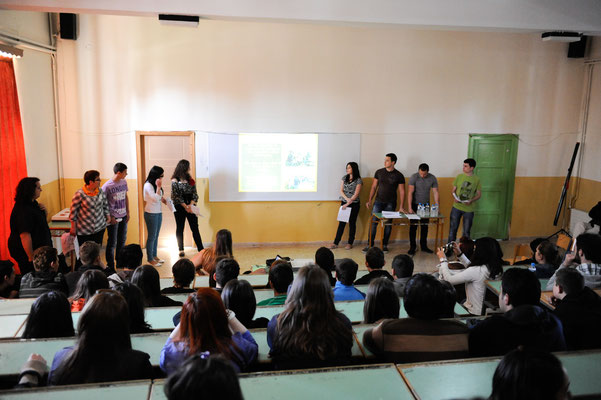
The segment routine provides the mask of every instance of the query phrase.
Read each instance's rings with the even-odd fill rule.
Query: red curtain
[[[14,203],[15,189],[20,179],[27,176],[26,160],[22,126],[14,71],[12,59],[0,57],[0,259],[10,259],[7,244],[10,233],[10,216]]]

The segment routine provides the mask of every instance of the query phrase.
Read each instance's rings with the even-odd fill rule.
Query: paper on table
[[[382,214],[383,218],[402,218],[403,216],[400,212],[382,211]]]
[[[203,217],[201,213],[200,215],[200,208],[195,205],[191,204],[190,207],[191,211],[195,214],[201,217]]]
[[[167,199],[167,205],[170,209],[173,212],[177,211],[176,210],[175,206],[171,198],[167,198],[166,201]]]
[[[453,193],[453,195],[454,199],[461,203],[466,203],[470,200],[462,200],[458,197],[456,193]]]
[[[348,223],[350,219],[351,209],[352,208],[348,207],[345,209],[341,206],[338,213],[337,220],[339,221]]]
[[[410,220],[420,220],[420,217],[416,214],[405,214],[406,217]]]

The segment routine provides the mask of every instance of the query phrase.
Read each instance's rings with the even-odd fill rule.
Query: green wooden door
[[[482,186],[482,197],[476,204],[475,215],[470,237],[477,238],[488,236],[498,239],[508,239],[509,225],[511,218],[518,144],[518,136],[509,134],[498,135],[480,134],[470,134],[468,154],[470,158],[474,158],[477,163],[474,173],[480,177]]]

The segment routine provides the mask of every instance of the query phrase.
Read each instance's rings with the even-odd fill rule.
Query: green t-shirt
[[[258,303],[257,306],[281,305],[285,304],[287,297],[286,293],[283,295],[275,296],[275,297],[264,300]]]
[[[454,179],[453,186],[457,188],[456,191],[457,196],[462,200],[469,200],[475,197],[478,190],[481,190],[481,183],[479,177],[474,175],[468,176],[464,174],[460,174]],[[461,211],[468,212],[473,212],[475,207],[474,203],[468,204],[454,202],[453,207]]]

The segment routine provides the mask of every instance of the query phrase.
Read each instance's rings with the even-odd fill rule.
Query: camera
[[[442,246],[443,251],[447,257],[449,257],[453,254],[453,250],[455,243],[456,242],[452,241]]]

